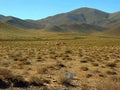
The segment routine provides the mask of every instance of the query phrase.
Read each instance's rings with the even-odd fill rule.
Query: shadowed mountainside
[[[74,23],[72,24],[64,24],[57,26],[56,25],[46,28],[48,31],[61,32],[77,32],[89,34],[93,32],[97,32],[100,31],[100,32],[105,30],[106,28],[101,27],[96,25],[93,25],[84,23],[76,24],[78,23]]]

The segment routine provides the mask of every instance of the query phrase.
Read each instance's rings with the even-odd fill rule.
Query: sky
[[[68,12],[72,10],[84,7],[94,8],[107,12],[111,13],[115,12],[120,11],[120,0],[0,0],[0,15],[11,16],[17,17],[23,19],[31,19],[35,20],[40,19],[50,16],[51,16],[62,13]]]

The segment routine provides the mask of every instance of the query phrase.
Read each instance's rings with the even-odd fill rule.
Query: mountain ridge
[[[30,20],[32,19],[23,20],[12,16],[8,16],[0,15],[0,21],[14,26],[17,27],[24,29],[35,29],[40,30],[42,29],[50,31],[66,32],[66,31],[68,32],[72,30],[70,29],[73,29],[72,32],[77,31],[79,32],[80,31],[83,29],[84,32],[88,31],[93,29],[93,31],[99,31],[99,29],[103,29],[101,30],[100,31],[103,31],[112,27],[115,27],[119,25],[120,23],[120,12],[110,13],[102,11],[97,9],[84,7],[85,8],[81,8],[73,10],[69,12],[59,14],[42,19],[38,20]],[[83,23],[86,28],[84,28],[82,27],[82,23]],[[77,26],[78,24],[78,27],[75,27],[75,25]],[[97,28],[94,27],[98,27],[99,28]],[[88,29],[90,30],[87,30]],[[95,29],[97,30],[94,30]]]

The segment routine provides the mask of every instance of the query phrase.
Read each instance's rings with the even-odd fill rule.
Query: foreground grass
[[[81,36],[78,34],[62,34],[58,33],[60,34],[52,34],[53,36],[48,35],[45,39],[44,35],[39,38],[35,39],[11,39],[9,42],[9,39],[3,40],[3,38],[0,42],[0,73],[0,84],[1,82],[0,88],[7,88],[14,87],[13,90],[15,87],[24,88],[29,88],[29,90],[33,90],[29,86],[34,86],[32,88],[37,86],[39,87],[35,90],[38,90],[44,87],[44,88],[52,90],[56,89],[59,90],[69,89],[72,90],[93,90],[91,89],[95,88],[98,90],[119,90],[120,88],[120,70],[119,72],[120,66],[120,38],[118,37],[93,36]],[[66,77],[65,76],[67,72],[71,72],[74,74],[74,78],[70,79]],[[57,36],[60,35],[62,36]]]

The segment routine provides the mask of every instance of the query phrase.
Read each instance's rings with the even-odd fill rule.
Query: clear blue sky
[[[39,19],[54,15],[60,13],[68,12],[69,11],[83,7],[87,7],[99,9],[110,13],[113,12],[120,11],[120,0],[0,0],[0,14],[8,16],[13,16],[23,19]]]

